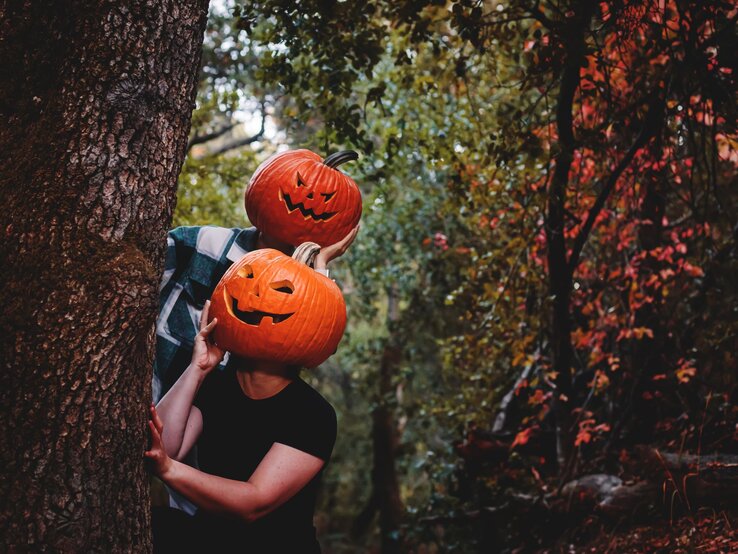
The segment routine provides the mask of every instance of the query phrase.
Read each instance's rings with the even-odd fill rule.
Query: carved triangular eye
[[[322,195],[324,197],[324,201],[327,202],[335,195],[335,190],[334,192],[326,193],[321,193],[321,197]]]
[[[299,172],[296,172],[297,180],[297,185],[298,187],[302,187],[306,186],[302,179],[301,174],[300,176]]]
[[[287,280],[281,281],[270,283],[270,287],[276,291],[287,294],[292,294],[294,291],[294,287],[291,282]]]
[[[244,278],[249,278],[249,279],[254,277],[253,272],[253,271],[250,265],[245,265],[239,269],[237,273],[238,276]]]

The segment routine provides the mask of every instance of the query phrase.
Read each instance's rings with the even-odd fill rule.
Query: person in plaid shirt
[[[177,227],[168,233],[165,265],[160,290],[160,308],[156,326],[156,353],[152,388],[155,403],[173,385],[189,363],[200,316],[205,301],[209,299],[214,287],[231,264],[249,251],[256,249],[258,232],[255,228],[231,229],[211,226],[193,227]]]

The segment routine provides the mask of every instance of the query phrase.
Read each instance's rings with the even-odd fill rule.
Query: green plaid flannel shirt
[[[165,268],[160,288],[160,300],[156,331],[156,353],[152,386],[155,403],[173,385],[189,364],[191,356],[194,338],[198,332],[200,315],[205,302],[210,298],[215,287],[230,265],[246,253],[255,249],[258,232],[254,227],[245,229],[208,226],[177,227],[169,232]],[[224,358],[221,367],[228,361]]]

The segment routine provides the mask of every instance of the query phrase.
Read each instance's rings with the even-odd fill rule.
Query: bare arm
[[[153,461],[155,473],[169,486],[206,511],[234,516],[245,521],[253,521],[276,509],[302,489],[323,468],[324,460],[284,444],[274,443],[247,482],[228,479],[202,472],[168,457],[161,443],[161,422],[156,414],[156,410],[152,408],[152,419],[149,423],[152,437],[152,448],[144,454]]]
[[[181,460],[193,446],[202,431],[202,416],[200,410],[192,404],[204,379],[223,357],[223,351],[214,344],[210,338],[210,333],[217,323],[217,319],[206,325],[209,306],[207,301],[202,313],[199,332],[195,339],[191,363],[173,386],[161,400],[157,406],[157,410],[162,422],[162,439],[167,455],[177,460]]]
[[[190,450],[197,440],[202,431],[202,416],[200,410],[192,404],[204,377],[200,370],[190,365],[175,384],[159,402],[157,408],[161,418],[166,425],[162,433],[163,446],[169,456],[176,460],[181,460]]]

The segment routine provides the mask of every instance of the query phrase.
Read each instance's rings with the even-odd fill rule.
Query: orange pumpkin
[[[309,150],[301,149],[277,154],[261,164],[252,177],[245,194],[245,206],[250,222],[265,234],[292,245],[296,245],[309,241],[325,246],[336,243],[346,236],[359,222],[362,209],[360,190],[352,179],[337,169],[339,164],[359,158],[357,153],[350,151],[338,152],[324,159]]]
[[[248,253],[230,267],[216,287],[212,296],[209,314],[210,319],[217,317],[218,323],[213,332],[214,341],[220,347],[238,356],[250,359],[279,361],[287,364],[314,367],[326,360],[336,349],[346,325],[346,307],[341,291],[334,282],[302,263],[272,249],[260,249]]]

